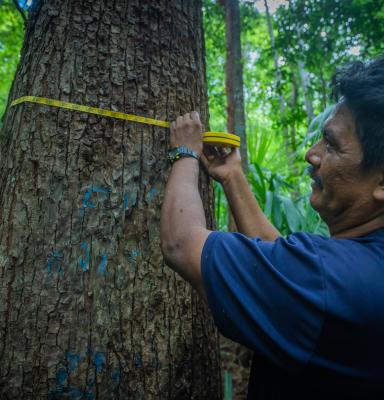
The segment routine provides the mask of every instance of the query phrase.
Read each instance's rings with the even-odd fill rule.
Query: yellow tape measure
[[[24,96],[15,100],[11,103],[11,107],[26,102],[36,103],[61,108],[109,117],[119,119],[152,125],[168,128],[170,127],[170,123],[168,122],[130,114],[92,107],[41,97],[31,96]],[[240,147],[240,137],[233,134],[221,132],[205,132],[203,135],[203,143],[210,145],[225,146]]]
[[[203,134],[203,142],[206,144],[218,146],[240,147],[240,137],[236,135],[224,132],[206,132],[204,133]]]

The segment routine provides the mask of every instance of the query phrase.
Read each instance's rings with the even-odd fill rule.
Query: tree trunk
[[[309,91],[310,86],[309,75],[307,71],[305,69],[304,63],[301,59],[298,62],[298,68],[302,85],[303,91],[305,108],[307,116],[307,119],[308,127],[314,118],[314,114],[312,100],[311,100]]]
[[[225,10],[226,28],[226,84],[227,106],[227,126],[228,132],[237,134],[241,139],[241,143],[240,150],[243,170],[247,175],[248,167],[245,115],[244,108],[243,71],[242,64],[241,41],[241,30],[240,9],[238,0],[221,0]],[[236,231],[237,229],[232,213],[229,210],[228,217],[228,231]]]
[[[240,9],[238,0],[222,0],[225,9],[226,23],[226,50],[227,54],[226,63],[226,79],[227,109],[227,127],[229,132],[237,134],[241,139],[241,147],[240,149],[244,171],[247,171],[247,149],[244,104],[243,75],[241,45],[241,32]]]
[[[240,150],[243,170],[247,175],[248,167],[248,163],[245,116],[244,105],[243,64],[241,48],[241,25],[239,0],[220,0],[225,9],[226,31],[226,84],[227,106],[227,127],[228,131],[239,135],[241,139],[241,145]],[[236,399],[246,397],[250,368],[253,352],[245,347],[222,336],[221,341],[221,350],[223,362],[223,367],[231,371],[231,378],[234,382],[234,395]],[[233,215],[229,209],[228,214],[228,231],[233,232],[238,230]]]
[[[0,169],[0,399],[166,399],[220,399],[221,391],[217,334],[209,313],[190,286],[164,265],[159,245],[159,223],[161,202],[168,169],[166,154],[169,142],[167,129],[35,104],[23,104],[8,109],[5,117]],[[147,0],[35,0],[29,16],[21,60],[10,96],[12,100],[24,95],[39,96],[168,120],[193,109],[199,109],[203,122],[207,123],[207,105],[201,11],[200,1],[162,0],[155,2]],[[212,191],[207,176],[201,176],[201,185],[208,223],[212,227]]]

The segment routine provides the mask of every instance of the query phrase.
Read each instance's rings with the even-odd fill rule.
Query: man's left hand
[[[203,150],[202,135],[202,126],[199,115],[195,110],[190,113],[188,113],[183,116],[179,116],[176,121],[172,122],[170,130],[171,130],[170,142],[171,148],[180,146],[184,146],[196,152],[201,155]]]

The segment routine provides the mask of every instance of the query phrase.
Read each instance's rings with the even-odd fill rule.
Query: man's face
[[[372,195],[377,182],[368,174],[361,171],[360,166],[363,156],[362,148],[356,132],[356,127],[353,115],[345,105],[339,104],[324,126],[322,138],[308,150],[305,160],[312,165],[308,168],[313,179],[312,187],[311,204],[314,209],[318,211],[320,215],[330,228],[334,225],[340,225],[347,215],[349,223],[361,224],[361,218],[374,211],[374,203]]]

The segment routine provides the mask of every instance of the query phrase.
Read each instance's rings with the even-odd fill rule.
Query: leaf
[[[265,213],[267,216],[267,217],[271,218],[272,214],[272,209],[274,197],[274,193],[268,190],[266,193],[265,211]]]
[[[285,196],[284,195],[281,199],[285,211],[285,215],[287,222],[289,228],[292,233],[295,232],[299,231],[301,228],[301,222],[303,219],[301,215],[294,204],[291,199]]]
[[[283,215],[281,205],[280,196],[274,194],[273,199],[272,209],[273,219],[275,227],[279,230],[281,230],[282,225],[283,221]]]

